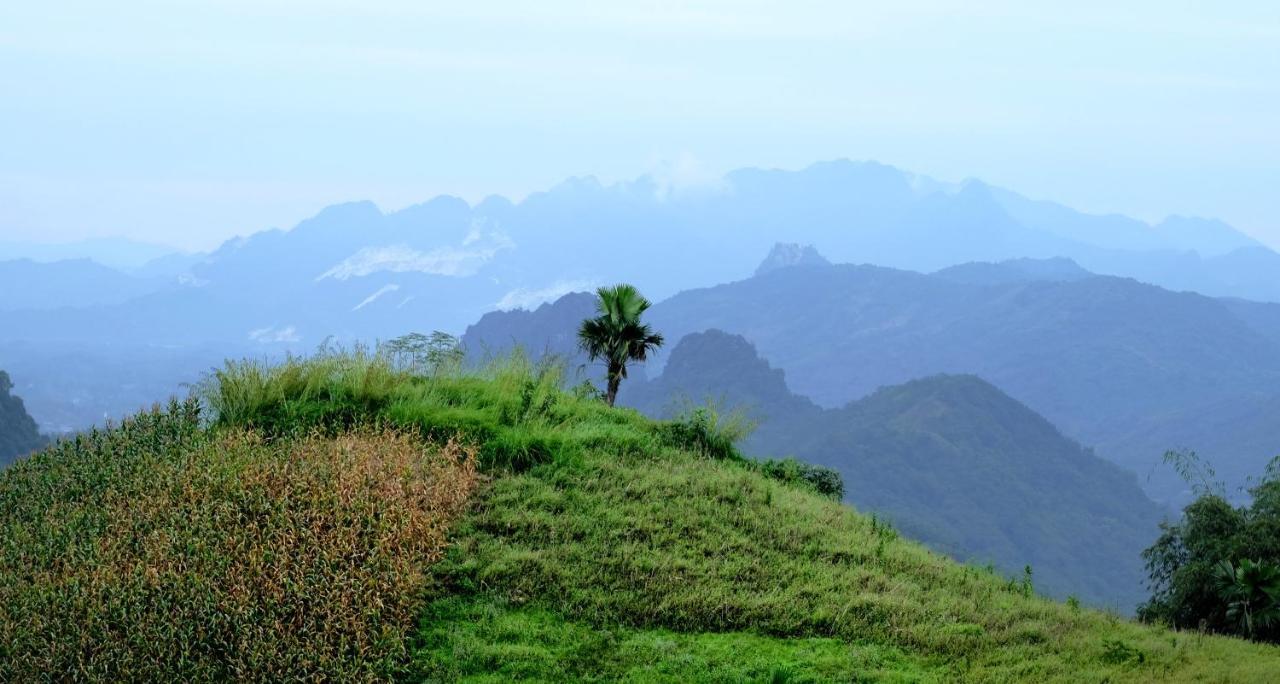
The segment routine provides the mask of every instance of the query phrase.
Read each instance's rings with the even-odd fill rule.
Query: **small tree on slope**
[[[607,386],[605,399],[609,406],[614,405],[621,380],[627,378],[627,364],[633,361],[644,362],[649,354],[663,344],[663,338],[640,320],[642,315],[651,305],[632,285],[620,284],[612,287],[598,288],[597,316],[583,321],[578,332],[579,344],[592,361],[599,359],[605,360]]]

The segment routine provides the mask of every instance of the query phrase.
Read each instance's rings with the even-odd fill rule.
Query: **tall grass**
[[[67,680],[71,681],[378,680],[394,675],[405,661],[405,634],[415,618],[428,567],[442,556],[448,524],[460,513],[477,481],[474,452],[451,443],[428,451],[408,435],[382,430],[266,441],[254,432],[240,430],[202,431],[194,402],[133,418],[117,429],[67,442],[15,466],[0,478],[0,681]]]
[[[223,367],[212,371],[196,388],[196,395],[203,401],[217,424],[258,428],[273,433],[284,433],[317,426],[350,427],[381,410],[412,377],[410,371],[398,369],[389,356],[358,345],[350,350],[326,350],[311,357],[290,356],[280,362],[253,360],[228,360]]]

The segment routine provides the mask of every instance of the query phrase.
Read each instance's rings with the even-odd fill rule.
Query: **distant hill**
[[[38,262],[27,259],[0,262],[0,311],[11,311],[25,309],[55,309],[63,307],[84,307],[96,305],[119,304],[161,289],[164,283],[160,279],[135,277],[87,259]]]
[[[847,500],[860,510],[887,518],[907,535],[961,560],[994,563],[1005,573],[1014,574],[1031,564],[1039,586],[1060,598],[1072,593],[1090,602],[1130,611],[1145,597],[1141,551],[1153,541],[1163,512],[1143,494],[1136,477],[1070,440],[1040,416],[976,376],[933,376],[886,388],[838,409],[824,410],[787,390],[782,371],[770,367],[742,337],[714,330],[686,335],[672,351],[662,376],[624,391],[622,401],[655,417],[667,416],[682,400],[720,399],[724,407],[742,406],[762,422],[745,447],[755,455],[789,454],[842,472]]]
[[[44,446],[46,441],[39,431],[36,423],[27,412],[22,399],[12,394],[13,384],[8,374],[0,369],[0,465],[6,465],[15,459],[26,455]]]
[[[1096,275],[1084,269],[1070,259],[1058,257],[1050,259],[1041,259],[1019,258],[996,263],[986,262],[971,262],[950,267],[936,271],[933,275],[946,279],[964,283],[996,285],[1023,282],[1046,281],[1070,281],[1083,279]]]
[[[0,240],[0,261],[26,259],[41,262],[90,259],[109,268],[129,272],[142,267],[153,260],[180,253],[171,247],[116,237],[108,237],[61,243],[48,243],[24,241]]]
[[[977,374],[1046,417],[1071,437],[1096,446],[1099,454],[1142,475],[1147,489],[1159,500],[1179,500],[1186,488],[1172,473],[1160,469],[1151,481],[1144,480],[1171,447],[1201,449],[1233,487],[1280,452],[1280,425],[1255,409],[1280,396],[1280,344],[1276,337],[1277,307],[1212,299],[1197,294],[1172,292],[1127,279],[1097,276],[1030,280],[999,274],[957,279],[954,272],[931,275],[867,266],[789,267],[730,284],[684,292],[654,306],[650,316],[655,326],[673,339],[712,327],[743,335],[775,366],[784,369],[794,390],[824,406],[836,407],[887,386],[938,373]]]
[[[564,295],[553,302],[544,303],[532,311],[519,310],[490,312],[468,327],[461,338],[462,344],[473,357],[501,356],[518,347],[531,354],[539,356],[550,354],[572,360],[578,358],[577,331],[582,321],[595,312],[596,294],[577,292]]]
[[[240,345],[179,347],[144,344],[108,344],[88,346],[75,342],[50,341],[38,343],[0,342],[0,363],[20,385],[20,392],[27,410],[40,426],[42,432],[52,435],[75,432],[112,422],[174,396],[187,396],[190,386],[199,381],[204,374],[227,358],[250,357],[267,360],[279,355],[264,352],[259,346]]]

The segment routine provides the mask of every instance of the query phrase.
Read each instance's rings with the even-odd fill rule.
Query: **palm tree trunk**
[[[621,372],[614,369],[610,368],[607,374],[607,383],[606,402],[609,407],[614,407],[619,388],[621,377]]]

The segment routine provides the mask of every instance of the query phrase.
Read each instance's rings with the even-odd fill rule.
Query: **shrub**
[[[742,455],[735,445],[750,435],[755,426],[742,411],[725,412],[713,403],[687,409],[675,419],[659,424],[660,434],[669,445],[691,451],[710,458],[722,460],[743,460]]]
[[[1142,651],[1119,639],[1107,639],[1103,643],[1102,661],[1111,664],[1140,664],[1146,661],[1145,655]]]
[[[760,461],[758,466],[761,472],[770,477],[791,484],[800,484],[810,487],[819,494],[838,501],[844,498],[844,485],[841,473],[831,468],[811,464],[792,458],[776,460],[772,459]]]
[[[196,406],[190,402],[48,450],[0,477],[0,537],[12,542],[0,549],[0,681],[31,681],[42,679],[133,681],[326,679],[340,681],[386,679],[405,663],[405,634],[412,625],[428,566],[442,556],[447,525],[460,513],[476,482],[475,453],[450,443],[427,452],[415,439],[386,430],[270,441],[244,429],[210,433],[199,430]]]

